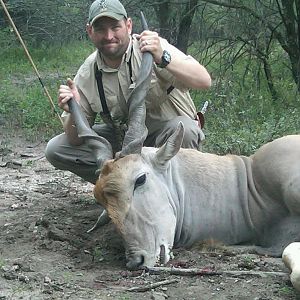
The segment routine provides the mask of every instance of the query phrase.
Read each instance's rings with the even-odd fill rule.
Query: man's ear
[[[89,36],[90,37],[91,37],[92,31],[92,25],[88,24],[86,26],[86,31]]]
[[[129,34],[131,35],[132,31],[132,19],[131,18],[127,18],[125,22],[126,22],[126,26]]]

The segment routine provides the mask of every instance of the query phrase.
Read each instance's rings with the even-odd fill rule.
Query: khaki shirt
[[[126,124],[128,117],[128,109],[127,102],[130,94],[135,85],[139,71],[142,58],[142,54],[139,48],[139,43],[133,34],[128,48],[118,69],[111,68],[105,65],[100,53],[96,51],[90,55],[80,67],[74,79],[81,97],[80,102],[83,109],[90,124],[93,125],[97,113],[103,112],[98,90],[95,75],[95,63],[102,72],[102,79],[107,105],[113,120],[116,124]],[[172,119],[177,116],[187,116],[193,119],[196,119],[196,110],[187,88],[177,81],[173,75],[165,69],[158,68],[154,63],[152,73],[151,84],[146,99],[146,123],[147,127],[157,120],[162,121],[167,121]],[[161,41],[163,48],[167,50],[173,46],[163,39]],[[168,95],[167,91],[170,86],[176,87]],[[129,62],[132,67],[132,80],[130,80],[130,75]],[[184,55],[182,59],[191,59],[191,57]]]

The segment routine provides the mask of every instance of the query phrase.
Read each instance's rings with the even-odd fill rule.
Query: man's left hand
[[[163,52],[159,36],[157,32],[151,31],[145,30],[147,31],[143,31],[140,35],[136,35],[140,43],[140,48],[141,52],[145,52],[147,51],[152,53],[154,61],[156,64],[160,64]]]

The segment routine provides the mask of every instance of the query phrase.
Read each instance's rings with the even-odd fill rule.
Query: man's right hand
[[[59,92],[58,102],[58,106],[62,109],[67,112],[70,112],[68,103],[67,102],[72,98],[74,98],[78,103],[80,100],[80,96],[75,84],[74,81],[69,78],[67,80],[67,85],[60,85]]]

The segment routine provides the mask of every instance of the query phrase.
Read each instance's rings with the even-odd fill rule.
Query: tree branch
[[[282,46],[285,50],[286,52],[286,48],[284,48],[285,42],[284,38],[280,32],[275,29],[277,28],[273,26],[268,22],[267,21],[265,17],[258,14],[253,10],[249,7],[244,5],[239,5],[236,3],[231,4],[223,2],[224,1],[210,0],[201,0],[204,2],[224,7],[235,9],[240,9],[245,11],[249,13],[255,18],[261,21],[266,24],[267,27],[273,32],[274,32],[274,35],[278,40]]]
[[[185,269],[170,267],[146,267],[146,271],[150,274],[156,274],[154,275],[161,274],[177,275],[184,276],[208,276],[221,275],[237,277],[250,276],[254,276],[263,278],[266,277],[279,277],[284,278],[288,280],[289,278],[289,273],[279,272],[254,271],[244,271],[240,270],[234,271],[215,271],[208,269],[199,269],[195,268],[189,269]]]
[[[172,279],[170,280],[166,280],[158,282],[153,283],[139,287],[132,287],[127,289],[127,291],[132,292],[144,292],[161,286],[170,284],[178,282],[178,280],[176,279]]]

